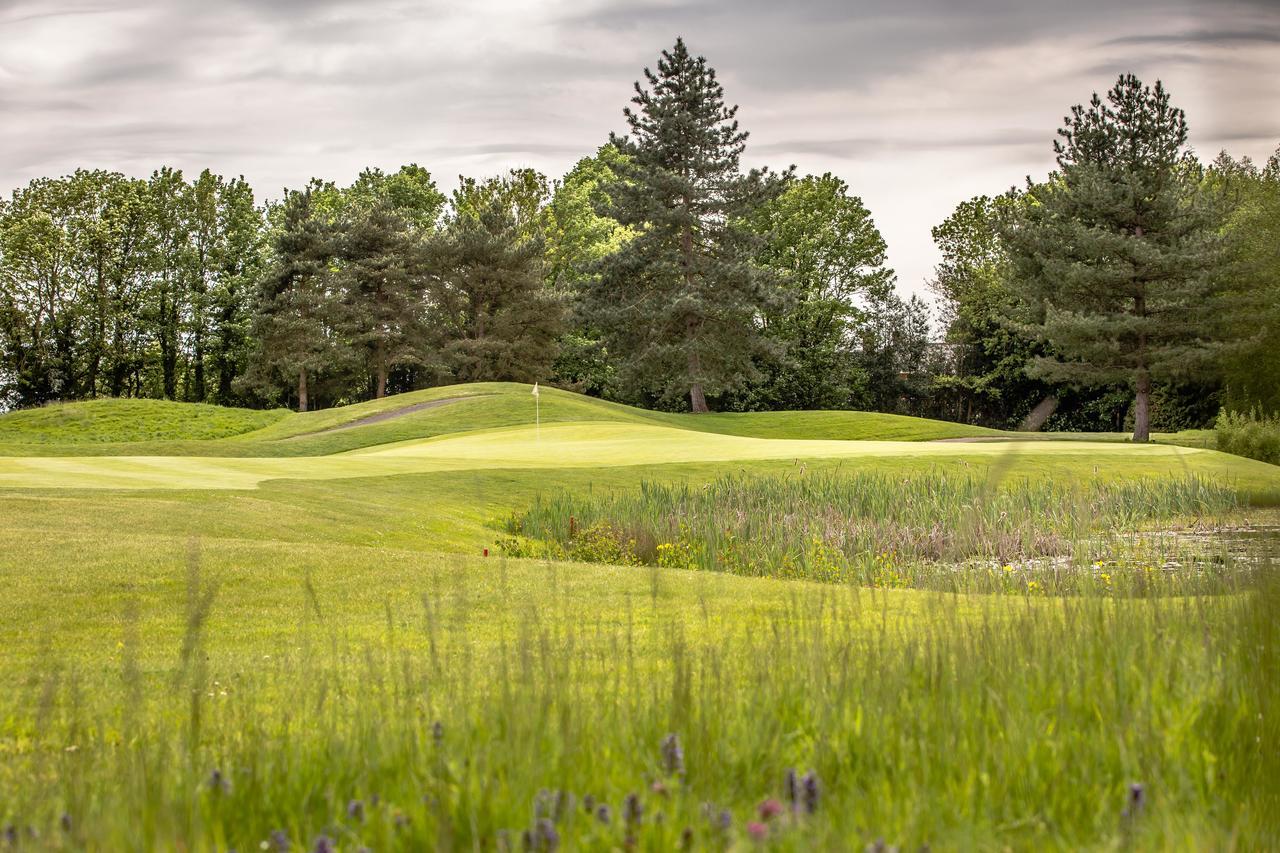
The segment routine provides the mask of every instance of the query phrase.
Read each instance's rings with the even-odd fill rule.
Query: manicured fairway
[[[1211,451],[1167,445],[1135,446],[1117,443],[1064,441],[958,443],[886,441],[852,441],[750,438],[644,424],[642,423],[552,423],[536,430],[530,427],[500,428],[383,445],[319,457],[260,457],[150,456],[0,457],[0,487],[95,489],[248,489],[270,480],[328,480],[484,469],[537,469],[592,468],[689,463],[741,463],[770,460],[842,460],[855,467],[901,459],[907,466],[972,464],[1070,468],[1083,476],[1166,474],[1172,476],[1195,474],[1217,477],[1264,496],[1280,492],[1280,478],[1272,466]]]

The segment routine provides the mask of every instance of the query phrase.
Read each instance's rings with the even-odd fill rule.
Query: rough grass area
[[[450,563],[392,550],[178,543],[143,556],[137,542],[91,549],[74,568],[40,574],[61,605],[35,624],[3,623],[6,690],[0,700],[0,821],[48,847],[228,849],[313,849],[322,836],[343,849],[521,849],[525,832],[568,848],[858,849],[879,839],[902,848],[1205,848],[1227,837],[1246,849],[1269,846],[1275,768],[1262,747],[1278,688],[1265,669],[1276,661],[1276,592],[1223,587],[1217,595],[1124,601],[1092,596],[1063,600],[862,590],[700,573],[472,560]],[[788,771],[812,779],[814,795],[789,793]]]
[[[935,471],[907,476],[822,469],[777,475],[726,475],[702,484],[646,482],[626,491],[568,489],[537,497],[528,508],[510,517],[506,554],[724,572],[738,575],[795,578],[878,587],[914,587],[956,591],[1011,591],[1050,594],[1145,585],[1157,570],[1192,591],[1203,581],[1217,582],[1212,561],[1178,552],[1176,536],[1149,535],[1146,548],[1125,547],[1115,535],[1179,522],[1198,530],[1219,530],[1242,508],[1234,489],[1197,478],[1063,482],[1046,478],[1014,480],[994,485],[983,478]]]
[[[1267,415],[1256,410],[1247,414],[1225,411],[1217,419],[1215,437],[1216,447],[1220,450],[1280,466],[1280,414]]]
[[[203,441],[226,438],[254,431],[289,417],[288,410],[255,410],[147,399],[101,399],[46,406],[0,414],[0,445],[11,444],[23,445],[23,450],[30,451],[29,445],[88,445],[88,450],[111,444],[178,441]]]

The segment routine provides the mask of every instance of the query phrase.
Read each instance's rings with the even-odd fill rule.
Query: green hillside
[[[534,421],[534,402],[528,385],[509,383],[476,383],[417,391],[353,405],[306,413],[266,412],[147,400],[107,400],[58,405],[0,415],[0,455],[68,455],[318,456],[395,442],[469,431],[528,425]],[[877,439],[920,441],[946,438],[1002,435],[999,431],[933,420],[865,412],[789,412],[697,415],[653,412],[546,387],[539,398],[542,423],[583,422],[642,423],[702,432],[761,438],[854,440]]]
[[[288,410],[256,410],[149,399],[101,399],[49,405],[0,415],[0,445],[58,445],[160,442],[169,441],[203,441],[226,438],[253,432],[290,416]]]

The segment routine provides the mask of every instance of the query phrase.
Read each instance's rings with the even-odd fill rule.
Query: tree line
[[[523,168],[484,180],[464,179],[446,196],[426,168],[367,169],[348,187],[317,179],[262,206],[243,179],[160,169],[145,181],[101,170],[33,181],[0,205],[0,392],[8,406],[101,396],[143,396],[244,405],[330,406],[453,381],[547,381],[609,399],[686,411],[857,408],[936,416],[1000,426],[1032,422],[1079,429],[1201,426],[1220,405],[1276,407],[1278,159],[1260,167],[1224,156],[1204,167],[1186,147],[1186,119],[1163,90],[1124,76],[1106,96],[1074,109],[1059,132],[1058,169],[1043,182],[962,203],[933,233],[944,257],[931,284],[942,312],[934,329],[924,301],[898,297],[883,238],[862,201],[836,176],[741,167],[748,138],[711,67],[678,40],[642,78],[624,115],[627,127],[557,180]]]
[[[1071,110],[1055,141],[1058,168],[1043,181],[963,202],[932,233],[944,256],[931,285],[942,301],[953,364],[934,379],[940,405],[949,401],[953,418],[1002,427],[1045,419],[1058,428],[1132,430],[1136,440],[1146,440],[1152,429],[1175,430],[1209,425],[1220,408],[1280,412],[1280,150],[1263,166],[1223,153],[1205,166],[1189,148],[1186,117],[1159,82],[1149,88],[1132,75],[1122,75],[1109,92]]]

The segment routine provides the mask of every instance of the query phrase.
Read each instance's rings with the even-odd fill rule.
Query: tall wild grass
[[[622,612],[606,612],[563,593],[554,564],[544,567],[543,597],[504,600],[498,616],[477,620],[472,603],[481,585],[504,584],[506,565],[456,569],[411,612],[386,611],[383,638],[354,642],[345,626],[370,616],[321,606],[313,593],[306,615],[251,659],[226,657],[207,628],[220,594],[193,560],[186,599],[187,629],[161,666],[147,663],[133,612],[122,613],[120,636],[103,637],[102,666],[77,668],[46,658],[0,693],[0,830],[17,849],[255,850],[858,849],[872,845],[943,849],[1263,849],[1278,844],[1275,817],[1280,594],[1273,571],[1241,581],[1225,575],[1218,595],[1119,600],[1091,594],[1061,599],[904,592],[804,584],[735,622],[724,622],[716,605],[684,597],[672,573],[654,572],[651,587]]]
[[[975,589],[974,584],[1004,586],[1012,571],[1036,588],[1080,581],[1079,573],[1061,570],[1085,565],[1110,584],[1119,568],[1164,569],[1173,556],[1161,549],[1170,543],[1158,536],[1119,545],[1115,534],[1176,522],[1212,527],[1241,508],[1235,490],[1197,477],[1062,484],[1047,478],[1017,480],[993,486],[986,479],[940,472],[902,477],[876,473],[828,471],[809,473],[799,470],[787,476],[725,476],[704,484],[643,483],[637,490],[599,492],[565,490],[542,496],[508,520],[507,531],[518,536],[502,543],[509,554],[729,572],[735,574],[902,586]]]

